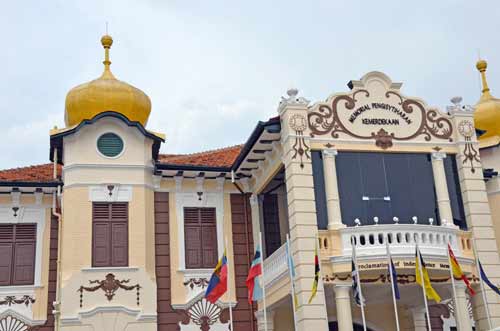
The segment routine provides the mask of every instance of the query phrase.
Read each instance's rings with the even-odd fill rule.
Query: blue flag
[[[397,276],[396,269],[394,265],[391,256],[390,260],[389,271],[392,276],[393,281],[392,285],[394,290],[395,297],[399,300],[400,298],[400,294],[398,285],[397,280]]]
[[[496,293],[499,295],[500,295],[500,289],[492,283],[491,282],[486,275],[484,271],[480,262],[478,261],[479,262],[480,272],[481,279]]]

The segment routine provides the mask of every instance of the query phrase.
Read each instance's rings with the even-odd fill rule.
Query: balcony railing
[[[264,268],[265,272],[264,277],[264,284],[267,286],[265,287],[273,285],[271,284],[284,276],[287,276],[289,272],[288,269],[286,249],[286,244],[284,244],[267,258],[265,259],[264,264]]]
[[[437,226],[413,224],[393,224],[389,225],[377,225],[350,227],[341,229],[337,231],[320,231],[319,237],[321,252],[323,256],[352,256],[352,246],[351,241],[355,241],[357,254],[359,257],[366,256],[381,256],[386,255],[386,241],[388,242],[393,255],[410,255],[415,253],[415,244],[418,242],[422,254],[434,256],[447,256],[447,244],[449,242],[457,257],[473,258],[473,255],[469,232],[463,231],[454,226]]]

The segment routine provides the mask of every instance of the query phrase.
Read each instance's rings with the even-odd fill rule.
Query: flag
[[[471,296],[475,295],[475,291],[472,288],[470,283],[468,279],[462,271],[462,270],[454,254],[450,245],[449,243],[448,245],[448,252],[450,259],[452,272],[454,277],[458,279],[462,279],[465,284],[466,285]]]
[[[415,270],[416,274],[416,282],[425,289],[425,293],[428,299],[432,299],[438,303],[442,301],[438,293],[433,288],[426,268],[425,263],[420,253],[416,250]]]
[[[286,250],[287,256],[288,267],[290,272],[292,288],[292,293],[294,302],[295,310],[298,310],[298,297],[294,289],[295,288],[293,283],[296,275],[293,259],[289,249],[289,243],[287,242]]]
[[[250,304],[254,301],[262,300],[263,295],[262,288],[260,284],[260,281],[262,273],[262,258],[261,254],[260,247],[257,247],[249,272],[248,276],[246,280],[246,284],[248,289],[248,301]]]
[[[205,293],[205,297],[209,302],[214,303],[227,291],[227,279],[228,271],[226,251],[224,251],[222,258],[218,262],[214,270],[209,282],[207,289]]]
[[[358,306],[362,306],[361,305],[362,300],[364,304],[364,298],[362,298],[358,285],[358,277],[359,275],[355,264],[354,259],[350,262],[352,262],[352,271],[351,275],[352,279],[352,285],[353,295],[355,302]]]
[[[310,297],[308,303],[312,303],[311,302],[316,295],[319,281],[320,269],[319,259],[317,247],[316,245],[315,252],[315,260],[314,258],[315,264],[315,275],[312,290],[311,296]]]
[[[395,298],[399,300],[400,298],[400,294],[398,285],[397,280],[397,276],[396,269],[392,260],[392,257],[389,257],[390,263],[388,266],[389,270],[390,275],[391,274],[393,282],[392,285],[394,290],[394,294]]]
[[[481,278],[496,294],[500,295],[500,289],[492,283],[491,282],[486,275],[482,267],[482,264],[478,261],[480,270],[480,274]]]

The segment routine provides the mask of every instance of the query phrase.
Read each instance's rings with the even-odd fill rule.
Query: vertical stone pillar
[[[353,331],[353,324],[351,306],[351,300],[350,296],[351,284],[336,284],[334,287],[336,306],[337,317],[338,329],[340,331]]]
[[[465,284],[460,282],[456,282],[456,293],[457,299],[455,303],[455,318],[457,325],[458,331],[467,331],[472,330],[472,325],[467,304],[466,288]]]
[[[500,262],[493,224],[483,176],[483,171],[479,156],[479,148],[474,130],[473,113],[465,111],[452,111],[455,133],[455,139],[461,145],[457,157],[457,165],[468,230],[472,232],[476,244],[478,257],[487,276],[494,285],[500,283]],[[486,314],[486,306],[481,293],[481,288],[475,288],[477,293],[473,298],[473,308],[477,330],[489,330]],[[486,286],[486,298],[493,328],[500,326],[500,301],[495,293]]]
[[[295,286],[298,299],[298,309],[296,313],[297,325],[297,331],[328,330],[328,322],[324,291],[322,285],[318,289],[318,293],[310,305],[308,301],[311,294],[314,277],[314,257],[318,231],[314,195],[314,188],[310,150],[307,100],[297,97],[298,90],[293,89],[288,91],[289,98],[284,98],[280,104],[279,111],[281,122],[281,141],[283,149],[283,161],[285,169],[285,181],[287,192],[289,223],[291,242],[291,249],[296,268]]]
[[[446,154],[441,152],[435,152],[431,154],[432,160],[432,166],[438,206],[440,217],[442,222],[446,221],[446,222],[453,225],[453,219],[446,178],[443,159],[446,157]]]
[[[254,313],[257,319],[257,330],[260,331],[265,331],[266,322],[264,319],[264,311],[260,310]],[[267,331],[274,331],[274,318],[275,312],[272,310],[268,310],[267,313]]]
[[[427,325],[426,312],[425,307],[417,307],[419,308],[415,308],[411,309],[414,328],[415,331],[426,331],[428,330]]]
[[[337,154],[337,150],[333,149],[326,149],[322,151],[323,160],[324,176],[326,199],[327,204],[328,224],[328,229],[333,230],[345,227],[342,223],[338,187],[336,167],[335,158]]]

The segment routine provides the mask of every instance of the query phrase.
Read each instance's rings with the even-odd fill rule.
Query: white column
[[[438,206],[440,217],[442,222],[446,221],[449,224],[453,224],[453,219],[446,178],[443,159],[446,157],[446,154],[441,152],[435,152],[431,154],[432,158],[432,166]]]
[[[257,330],[260,331],[264,331],[266,330],[265,325],[264,314],[262,310],[260,310],[254,313],[257,319]],[[267,309],[267,331],[274,331],[274,319],[275,311]]]
[[[458,331],[467,331],[472,330],[472,325],[470,316],[469,311],[467,305],[466,286],[462,283],[456,282],[456,291],[457,301],[455,304],[455,319],[458,327]]]
[[[337,317],[338,329],[340,331],[353,331],[353,326],[351,306],[351,300],[350,296],[351,284],[335,284],[334,287],[336,306]]]
[[[337,150],[333,149],[326,149],[322,151],[323,160],[324,178],[326,198],[327,209],[328,219],[328,229],[333,230],[345,227],[342,223],[338,188],[336,167],[335,158],[337,154]]]
[[[417,307],[419,308],[415,308],[411,309],[414,328],[415,331],[427,331],[426,311],[424,307]]]
[[[250,202],[252,219],[252,223],[253,241],[255,244],[259,242],[259,232],[261,231],[260,218],[260,211],[258,197],[255,193],[250,196]],[[262,246],[260,250],[263,250]]]

